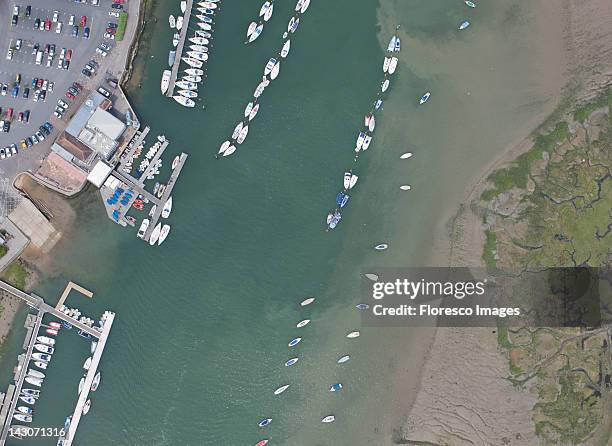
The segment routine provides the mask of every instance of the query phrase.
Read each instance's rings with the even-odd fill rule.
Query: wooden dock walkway
[[[187,0],[187,5],[186,10],[184,15],[183,26],[180,32],[179,42],[176,48],[176,55],[174,63],[171,70],[171,75],[167,92],[166,91],[166,96],[173,97],[175,84],[177,78],[180,65],[182,61],[181,59],[184,46],[189,27],[189,23],[193,6],[193,0]]]
[[[138,147],[144,140],[150,131],[150,127],[146,126],[138,137],[137,137],[132,146],[128,151],[125,157],[122,158],[119,163],[119,168],[123,168],[127,162],[127,161],[131,159],[134,153]]]

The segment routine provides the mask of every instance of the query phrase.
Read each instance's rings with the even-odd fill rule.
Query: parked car
[[[10,149],[12,154],[13,155],[17,154],[17,147],[15,143],[14,143],[10,145]]]
[[[99,87],[97,91],[104,96],[108,98],[109,97],[111,96],[111,93],[107,90],[102,87]]]
[[[81,15],[80,21],[80,25],[81,27],[85,27],[87,23],[87,17],[83,15],[82,17]]]
[[[40,24],[41,22],[40,18],[36,18],[34,22],[34,29],[38,29],[40,28]]]
[[[70,91],[67,91],[65,94],[65,95],[68,99],[72,101],[73,99],[74,101],[75,97]]]
[[[52,23],[50,19],[48,17],[45,21],[44,29],[47,31],[49,31],[51,29],[51,25]]]
[[[89,27],[85,27],[83,31],[83,38],[89,38],[90,34],[90,29]]]
[[[58,22],[59,18],[59,11],[55,10],[53,13],[53,16],[52,21],[55,22],[53,23]]]
[[[22,43],[23,42],[22,39],[17,39],[15,44],[15,48],[18,52],[21,49]]]
[[[29,122],[30,116],[30,112],[29,110],[25,110],[24,113],[24,120],[26,123]]]
[[[13,88],[12,93],[12,97],[16,99],[19,93],[19,85],[15,85]]]
[[[74,15],[70,15],[69,20],[68,22],[69,26],[73,26],[75,22],[75,17]]]
[[[112,40],[116,39],[114,38],[116,37],[112,34],[107,32],[104,34],[104,38]]]
[[[72,50],[70,49],[68,49],[65,54],[65,59],[68,61],[72,60],[71,59],[72,54]]]
[[[8,60],[12,60],[13,56],[13,50],[12,48],[8,48],[6,59]]]
[[[73,82],[72,86],[75,88],[80,92],[82,91],[83,87],[80,83],[76,82]]]
[[[56,28],[55,30],[56,34],[60,34],[62,30],[63,25],[62,22],[57,22]]]
[[[6,84],[2,84],[1,93],[2,96],[6,96],[7,94],[8,89],[8,85]]]
[[[22,96],[24,99],[28,99],[29,98],[29,94],[30,90],[27,86],[23,91]]]
[[[120,15],[118,11],[110,11],[108,12],[109,16],[113,17],[118,18]]]
[[[25,15],[26,17],[30,17],[31,15],[31,5],[27,5],[29,6],[26,6],[25,11]]]
[[[78,25],[77,27],[76,25],[72,27],[72,35],[73,37],[77,37],[78,35]]]

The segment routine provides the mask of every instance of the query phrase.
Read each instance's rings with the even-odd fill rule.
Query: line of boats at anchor
[[[174,86],[179,88],[172,97],[178,104],[191,108],[195,106],[195,100],[198,96],[197,87],[203,81],[205,74],[202,68],[204,63],[208,61],[214,23],[213,17],[218,8],[219,0],[198,1],[196,8],[197,12],[196,16],[197,20],[196,24],[199,29],[194,30],[194,35],[188,38],[189,46],[186,56],[180,57],[188,66],[180,80],[175,81]],[[171,28],[176,28],[178,32],[173,35],[172,45],[175,49],[178,45],[181,37],[180,32],[183,27],[189,25],[183,23],[187,5],[187,1],[181,1],[180,6],[182,15],[176,18],[172,15],[169,16],[169,24]],[[163,70],[161,82],[161,91],[163,95],[167,93],[172,75],[172,70]],[[176,60],[176,50],[169,51],[168,63],[171,68]]]
[[[269,86],[271,81],[276,79],[280,72],[281,60],[286,58],[290,51],[292,41],[288,38],[289,34],[295,32],[299,24],[299,14],[305,12],[311,0],[299,0],[296,9],[297,14],[291,17],[287,27],[287,31],[283,36],[283,45],[278,53],[278,57],[273,57],[269,59],[264,68],[262,80],[256,88],[253,94],[253,100],[246,105],[244,112],[244,119],[237,124],[230,138],[222,143],[218,152],[215,158],[230,156],[237,150],[237,146],[243,143],[247,136],[249,131],[249,124],[258,113],[260,106],[258,101],[265,89]]]
[[[289,384],[285,384],[272,391],[275,396],[281,395],[292,386]],[[287,345],[291,349],[295,347],[302,342],[303,337],[299,336],[291,339]],[[344,387],[342,383],[338,382],[330,385],[328,389],[331,392],[340,392]],[[263,428],[271,424],[274,419],[270,417],[265,417],[258,423],[258,427]],[[321,418],[321,422],[326,424],[334,422],[336,418],[334,414],[328,414]],[[315,302],[316,297],[309,297],[300,302],[300,307],[305,307],[310,305]],[[286,368],[294,365],[299,362],[299,357],[294,357],[283,363]],[[350,361],[350,355],[344,354],[337,359],[337,364],[344,364]],[[303,319],[296,324],[296,328],[300,329],[310,324],[311,319]],[[351,331],[345,337],[349,339],[353,339],[357,338],[361,335],[360,331]],[[268,439],[262,439],[255,444],[255,446],[266,446],[271,440]],[[356,306],[360,310],[364,310],[370,307],[366,304],[360,304]]]

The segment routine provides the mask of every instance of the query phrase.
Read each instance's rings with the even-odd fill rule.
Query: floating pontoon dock
[[[171,70],[171,75],[167,92],[166,91],[166,96],[171,97],[173,96],[175,83],[178,75],[178,71],[181,63],[182,54],[187,34],[189,28],[189,24],[191,13],[193,6],[193,0],[187,0],[187,5],[186,10],[184,15],[183,26],[180,32],[179,42],[176,48],[176,55],[174,63]]]

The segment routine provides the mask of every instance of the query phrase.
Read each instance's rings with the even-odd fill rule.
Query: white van
[[[39,50],[36,55],[36,65],[41,65],[44,53],[42,52],[44,51]]]

